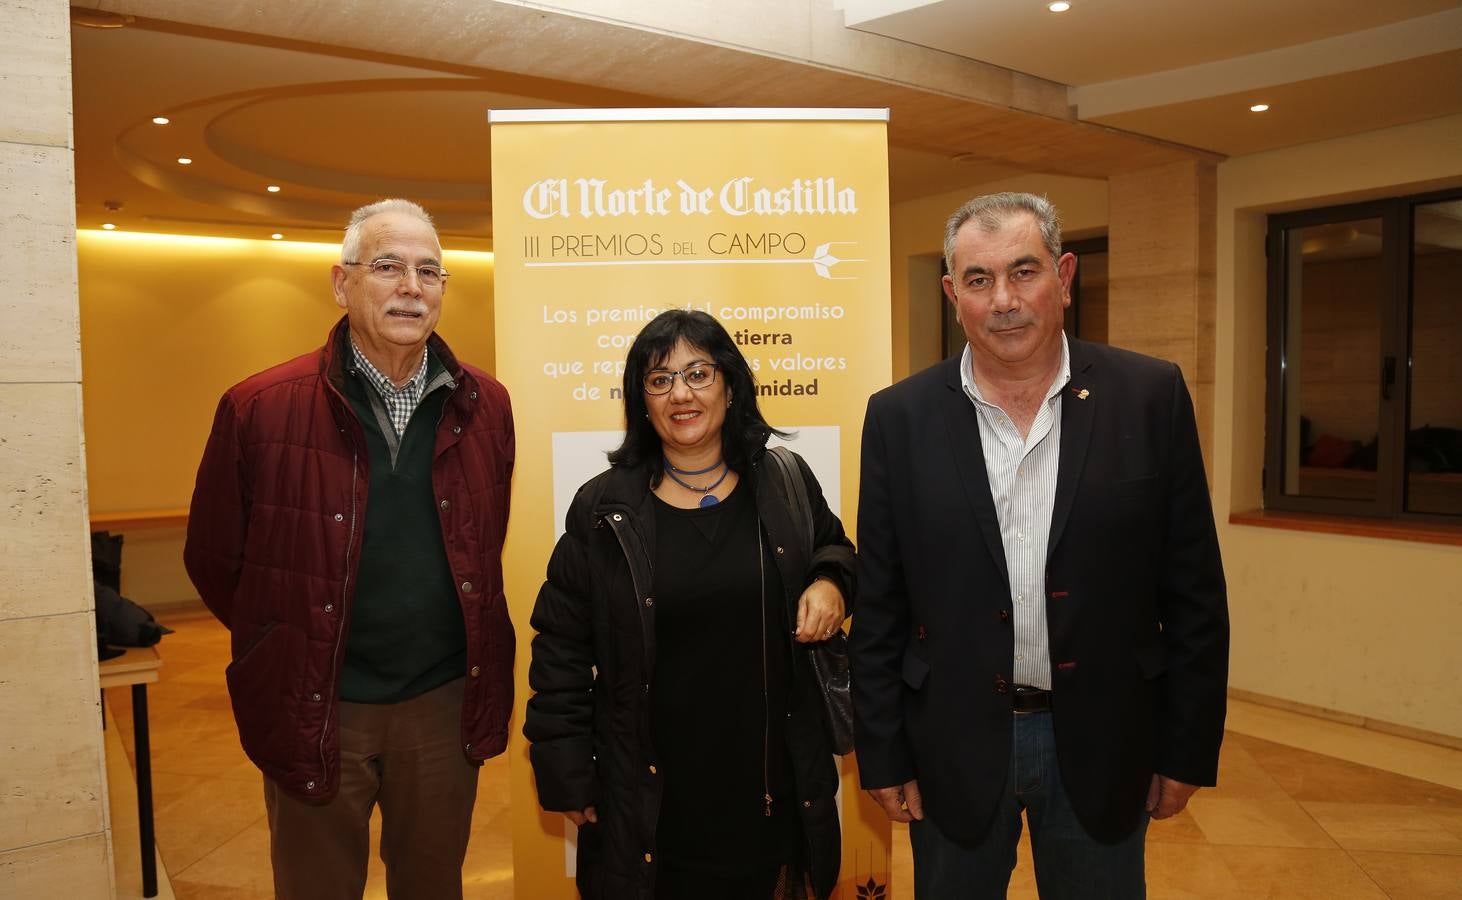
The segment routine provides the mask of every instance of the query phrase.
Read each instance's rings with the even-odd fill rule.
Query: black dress
[[[760,545],[757,511],[749,491],[738,485],[721,504],[686,511],[657,500],[654,583],[657,658],[651,693],[651,725],[655,759],[664,787],[656,838],[660,866],[656,892],[659,898],[767,898],[783,892],[778,883],[785,867],[798,868],[801,834],[785,728],[791,682],[791,639],[781,582],[768,548]]]

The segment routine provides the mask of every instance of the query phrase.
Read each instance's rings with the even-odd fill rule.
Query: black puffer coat
[[[568,812],[595,805],[599,823],[579,829],[577,886],[585,898],[653,898],[655,891],[656,828],[662,788],[655,770],[650,717],[650,686],[655,673],[653,566],[655,555],[654,518],[649,469],[614,467],[583,485],[567,513],[566,532],[555,547],[531,620],[535,630],[529,678],[534,695],[528,703],[524,732],[529,741],[540,803],[545,810]],[[801,714],[788,722],[787,738],[797,786],[809,874],[818,897],[825,897],[835,885],[840,863],[840,835],[834,799],[839,779],[822,718],[821,699],[803,644],[793,651],[793,690],[799,692]],[[783,583],[791,632],[801,591],[816,577],[826,576],[840,585],[851,613],[854,583],[854,551],[805,462],[798,457],[814,512],[814,552],[808,560],[778,477],[763,468],[764,451],[757,454],[743,479],[753,488],[760,521]]]

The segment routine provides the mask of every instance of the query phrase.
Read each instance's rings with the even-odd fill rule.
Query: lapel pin
[[[1076,392],[1077,398],[1083,400],[1087,398],[1090,394],[1090,390],[1084,388]]]

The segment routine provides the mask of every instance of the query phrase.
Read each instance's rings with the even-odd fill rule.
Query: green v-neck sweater
[[[466,674],[466,637],[464,620],[444,546],[431,477],[436,427],[451,389],[446,383],[424,395],[400,438],[393,465],[391,447],[383,431],[384,405],[373,387],[348,362],[344,390],[365,433],[370,469],[362,549],[352,603],[341,680],[342,701],[379,704],[402,702]],[[428,385],[445,371],[434,355],[428,354]]]

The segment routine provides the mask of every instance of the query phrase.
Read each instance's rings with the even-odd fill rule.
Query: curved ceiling
[[[491,247],[488,109],[567,106],[562,87],[534,79],[469,75],[352,55],[325,53],[208,35],[138,19],[123,28],[73,27],[78,226],[96,228],[106,221],[126,230],[262,238],[279,233],[290,239],[336,241],[350,210],[383,196],[408,196],[432,210],[445,241],[467,250]],[[645,99],[621,94],[612,98],[645,106]]]
[[[888,106],[890,189],[895,202],[1034,172],[1098,179],[1182,160],[1262,151],[1462,111],[1462,9],[1452,0],[1296,0],[1284,4],[1247,0],[1198,7],[1161,0],[1074,0],[1071,12],[1056,16],[1034,1],[971,4],[971,0],[785,0],[751,16],[709,0],[623,6],[607,0],[561,0],[533,5],[485,0],[365,0],[346,13],[334,0],[268,0],[247,4],[200,4],[193,0],[88,0],[111,13],[72,8],[78,225],[191,234],[335,241],[349,210],[385,195],[412,195],[436,214],[445,243],[474,250],[491,247],[489,108],[669,106]],[[632,7],[635,23],[605,16]],[[1274,108],[1260,116],[1247,109],[1261,100]]]
[[[486,115],[489,108],[824,105],[890,107],[890,186],[896,201],[1036,170],[1088,178],[1192,157],[1190,150],[1107,129],[1074,125],[1059,115],[1058,89],[965,61],[939,67],[943,77],[970,70],[992,80],[984,87],[1045,112],[971,100],[911,83],[679,36],[496,3],[482,3],[432,61],[362,47],[412,47],[401,23],[342,18],[319,0],[294,0],[287,8],[179,5],[169,0],[105,1],[127,15],[124,28],[83,27],[88,11],[73,6],[73,60],[78,226],[202,235],[335,241],[351,209],[383,196],[406,195],[421,200],[435,216],[446,245],[487,250],[491,243],[490,146]],[[278,31],[281,18],[306,16],[315,32],[338,23],[355,48],[211,27],[214,18],[258,13]],[[491,57],[520,66],[511,73],[470,64]],[[199,17],[193,24],[147,17],[148,10]],[[524,61],[524,39],[543,52]],[[600,78],[600,69],[616,60],[613,78]],[[398,18],[409,13],[404,3],[390,8]],[[570,82],[556,76],[569,70],[580,73]]]

